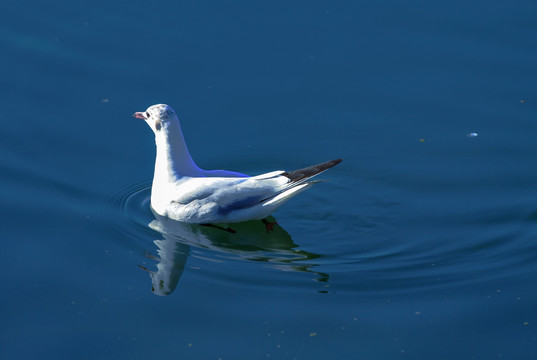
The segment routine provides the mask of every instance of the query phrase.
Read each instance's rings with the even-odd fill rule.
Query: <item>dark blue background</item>
[[[179,357],[191,359],[381,359],[533,359],[537,350],[537,173],[537,91],[536,1],[457,1],[453,2],[401,1],[163,1],[145,2],[75,1],[3,1],[0,6],[1,83],[0,192],[2,200],[1,245],[2,280],[0,350],[5,358],[128,358]],[[330,179],[294,199],[274,214],[287,234],[276,243],[259,241],[246,244],[213,235],[176,242],[190,250],[177,288],[165,298],[151,293],[151,280],[137,264],[155,272],[157,263],[146,255],[158,256],[160,233],[150,229],[149,192],[155,155],[151,130],[130,115],[156,103],[168,103],[178,112],[192,156],[206,169],[221,168],[253,174],[279,169],[289,170],[338,157],[346,160],[322,177]]]

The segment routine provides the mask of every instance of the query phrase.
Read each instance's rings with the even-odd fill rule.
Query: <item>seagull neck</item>
[[[181,130],[178,124],[177,125],[161,129],[155,138],[157,148],[156,153],[155,172],[154,177],[155,181],[173,182],[184,176],[196,176],[201,171],[194,162],[188,150]]]

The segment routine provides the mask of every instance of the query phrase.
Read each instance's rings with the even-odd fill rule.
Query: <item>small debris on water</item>
[[[477,137],[478,135],[478,133],[474,132],[472,132],[466,135],[471,138],[473,137]]]

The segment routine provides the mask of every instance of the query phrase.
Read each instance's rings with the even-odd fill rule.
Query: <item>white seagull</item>
[[[251,220],[263,220],[289,199],[313,185],[309,179],[343,161],[337,159],[302,169],[288,172],[281,170],[251,177],[240,173],[223,170],[204,170],[199,168],[193,160],[186,145],[177,115],[169,105],[158,104],[149,107],[145,112],[137,112],[132,116],[146,121],[155,134],[156,148],[156,160],[151,195],[151,206],[157,214],[182,222],[200,224],[233,223]]]

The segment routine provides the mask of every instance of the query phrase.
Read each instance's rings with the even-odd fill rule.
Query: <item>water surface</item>
[[[537,349],[537,211],[536,78],[535,5],[534,1],[425,3],[421,1],[256,3],[248,2],[131,2],[129,6],[104,2],[4,2],[2,6],[0,77],[3,84],[0,139],[2,214],[2,282],[6,290],[0,301],[4,323],[0,335],[2,352],[9,358],[126,358],[181,357],[191,359],[401,359],[533,359]],[[223,230],[174,223],[154,215],[148,206],[154,159],[152,132],[131,114],[155,103],[168,103],[178,112],[191,153],[200,166],[257,174],[277,169],[289,170],[340,157],[345,161],[321,176],[325,181],[292,200],[274,214],[275,230],[269,234],[260,222],[234,225],[237,236]]]

